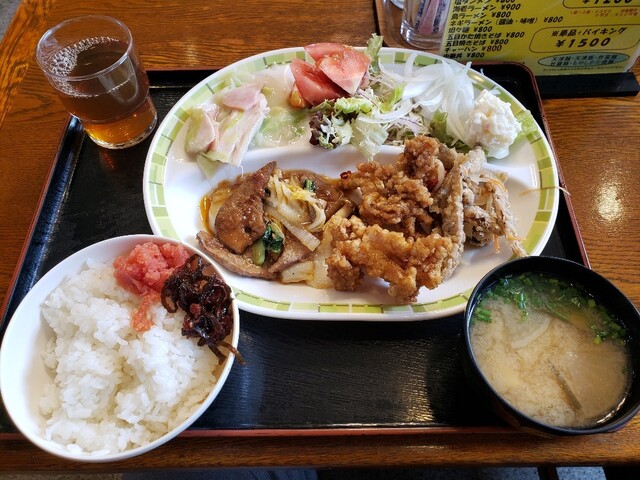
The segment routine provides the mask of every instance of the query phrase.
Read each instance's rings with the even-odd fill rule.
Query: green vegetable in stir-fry
[[[277,224],[273,222],[268,222],[266,230],[262,237],[253,244],[252,249],[252,260],[255,265],[262,265],[266,260],[268,255],[279,255],[282,251],[284,244],[284,234]]]

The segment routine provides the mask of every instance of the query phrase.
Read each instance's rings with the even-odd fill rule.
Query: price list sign
[[[632,67],[640,52],[640,0],[451,0],[448,16],[441,47],[441,55],[460,61],[472,61],[489,60],[522,62],[530,68],[535,75],[552,75],[594,73],[615,73],[627,71]]]

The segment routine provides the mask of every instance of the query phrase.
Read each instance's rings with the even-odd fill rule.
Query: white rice
[[[131,328],[131,313],[140,303],[139,297],[121,288],[114,278],[112,265],[87,261],[87,268],[80,273],[69,277],[49,295],[42,309],[44,317],[55,333],[48,343],[44,358],[45,365],[52,370],[52,383],[45,386],[45,394],[40,402],[40,411],[47,418],[45,436],[75,452],[113,453],[145,445],[170,431],[185,420],[208,395],[216,381],[213,372],[219,361],[207,347],[198,347],[194,339],[187,339],[180,334],[184,313],[169,314],[159,303],[150,310],[156,325],[142,335]]]

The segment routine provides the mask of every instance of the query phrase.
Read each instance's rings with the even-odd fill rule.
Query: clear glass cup
[[[400,30],[402,37],[410,44],[422,49],[430,49],[439,48],[441,44],[449,10],[450,0],[404,0],[403,12]]]
[[[67,20],[48,30],[39,41],[36,54],[37,62],[68,111],[80,120],[89,137],[98,145],[111,149],[125,148],[140,143],[153,131],[157,122],[157,113],[149,94],[149,79],[140,61],[130,30],[123,23],[112,17],[97,15],[88,15]]]

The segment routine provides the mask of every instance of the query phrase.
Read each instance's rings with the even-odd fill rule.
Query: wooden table
[[[130,27],[147,69],[184,69],[219,68],[245,57],[268,50],[320,41],[362,45],[378,27],[374,0],[298,0],[247,0],[243,2],[200,0],[138,0],[93,2],[88,0],[23,0],[0,48],[0,178],[4,179],[0,194],[0,302],[4,299],[23,251],[66,121],[66,113],[34,62],[34,51],[38,38],[49,27],[68,17],[88,13],[115,14]],[[555,439],[538,438],[508,429],[496,434],[455,430],[409,435],[378,435],[367,432],[356,436],[202,437],[183,435],[151,453],[121,463],[101,465],[70,464],[42,452],[17,435],[0,438],[0,471],[118,471],[155,468],[268,467],[274,466],[365,467],[541,465],[627,465],[640,463],[640,417],[617,433],[596,436]],[[568,189],[592,267],[612,280],[636,305],[640,305],[640,127],[640,96],[549,100],[544,103],[550,133]]]

